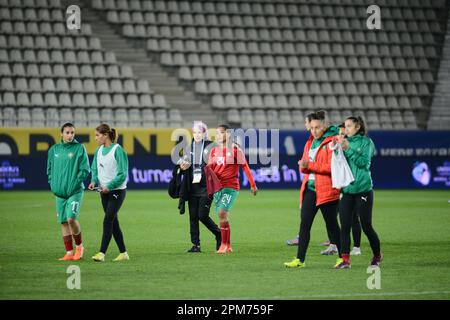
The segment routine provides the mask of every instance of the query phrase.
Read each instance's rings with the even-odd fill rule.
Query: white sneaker
[[[323,255],[333,255],[338,253],[338,251],[336,245],[332,244],[330,244],[327,248],[327,249],[321,251],[320,254]]]
[[[130,259],[128,253],[126,252],[122,253],[121,253],[112,261],[123,261],[128,260]]]
[[[351,249],[350,255],[356,256],[361,255],[361,251],[360,247],[353,247],[352,251]]]
[[[105,260],[105,254],[101,252],[100,252],[96,254],[91,258],[95,261],[98,262],[104,262]]]

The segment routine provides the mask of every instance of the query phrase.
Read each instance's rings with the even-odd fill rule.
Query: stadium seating
[[[267,122],[267,115],[282,111],[285,116],[290,112],[302,118],[306,110],[322,108],[333,112],[333,120],[342,121],[337,112],[347,109],[357,110],[361,115],[372,110],[376,115],[371,123],[373,128],[390,129],[416,129],[417,123],[408,116],[428,108],[433,88],[443,31],[439,11],[447,8],[444,0],[423,1],[413,0],[377,1],[382,8],[383,30],[371,31],[365,27],[368,1],[350,0],[319,1],[315,4],[308,1],[211,1],[162,1],[158,0],[138,1],[93,0],[93,7],[106,11],[106,21],[119,27],[125,37],[144,41],[148,52],[159,55],[160,63],[169,68],[176,68],[180,80],[190,83],[196,94],[204,98],[220,113],[226,113],[228,121],[246,126],[262,125],[271,126],[280,123],[281,127],[292,128],[302,124],[303,120],[291,117],[289,121]]]
[[[311,110],[326,109],[332,122],[339,122],[352,113],[363,115],[372,129],[418,129],[419,115],[428,112],[435,86],[449,6],[445,0],[381,0],[376,2],[382,9],[382,30],[367,30],[366,24],[368,0],[322,0],[314,2],[306,0],[167,0],[91,0],[90,5],[125,38],[146,48],[147,52],[202,101],[212,106],[215,113],[232,124],[245,127],[302,128],[304,116]],[[71,117],[78,126],[93,126],[103,120],[115,125],[137,127],[175,127],[183,123],[179,111],[169,107],[164,96],[154,91],[146,80],[138,79],[128,65],[118,63],[114,52],[104,50],[99,39],[93,36],[91,24],[82,23],[82,31],[67,31],[65,24],[65,9],[61,0],[0,0],[0,121],[3,126],[54,126]]]
[[[102,121],[107,121],[113,125],[127,127],[153,127],[155,123],[147,123],[136,117],[136,112],[140,113],[144,109],[164,109],[169,107],[163,95],[154,92],[146,80],[136,78],[130,66],[117,64],[115,53],[103,50],[99,39],[92,36],[91,26],[83,22],[81,31],[68,31],[65,25],[65,12],[60,0],[21,1],[3,0],[0,4],[0,92],[1,125],[13,127],[55,127],[66,121],[74,122],[78,127],[95,126]],[[99,116],[89,117],[90,112],[101,116],[104,109],[114,109],[116,117],[106,118]],[[166,119],[165,125],[176,127],[181,121],[178,113],[178,117]]]

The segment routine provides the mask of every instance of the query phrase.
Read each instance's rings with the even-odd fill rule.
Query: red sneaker
[[[64,257],[57,259],[60,261],[64,261],[73,260],[74,254],[72,253],[66,253],[64,256]]]
[[[82,246],[76,246],[76,251],[74,257],[73,255],[73,260],[80,260],[83,256],[84,251],[84,247]]]
[[[373,257],[371,262],[370,265],[372,267],[379,267],[381,263],[381,261],[383,260],[383,256],[382,252],[379,256],[375,256]]]

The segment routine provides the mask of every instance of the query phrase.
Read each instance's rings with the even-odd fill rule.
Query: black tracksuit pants
[[[123,235],[119,224],[118,217],[118,212],[124,201],[126,193],[126,189],[121,190],[112,190],[107,194],[101,194],[102,205],[104,210],[105,215],[103,222],[103,233],[101,245],[100,252],[105,253],[107,251],[112,235],[118,246],[120,252],[122,253],[126,252],[126,248],[124,242]]]
[[[353,246],[359,248],[361,245],[361,231],[362,233],[359,217],[355,212],[353,215],[352,225],[351,230],[352,230],[353,242]],[[342,243],[342,238],[341,241]]]
[[[352,226],[351,228],[353,237],[353,241],[354,247],[358,247],[358,249],[361,245],[361,227],[358,215],[354,213],[353,217]],[[328,239],[331,239],[332,235],[331,237],[329,230],[327,230]],[[333,244],[332,242],[329,243]]]
[[[202,222],[209,231],[214,234],[215,238],[220,237],[221,234],[220,229],[214,221],[210,218],[209,213],[212,201],[206,196],[190,196],[188,201],[189,205],[190,227],[191,242],[194,245],[200,246],[200,237],[199,222]]]
[[[317,212],[320,209],[322,213],[330,239],[329,239],[331,243],[336,244],[336,245],[340,253],[340,231],[337,218],[339,200],[326,203],[316,206],[316,192],[306,189],[303,195],[303,200],[301,210],[301,219],[299,235],[299,241],[297,257],[300,261],[304,262],[310,239],[310,233],[313,222]]]
[[[374,255],[377,256],[380,254],[380,240],[372,225],[373,194],[372,190],[368,192],[357,194],[344,194],[340,201],[339,212],[341,227],[341,232],[342,254],[349,254],[350,250],[350,232],[354,216],[358,216],[361,223],[361,227],[364,233],[367,237]]]

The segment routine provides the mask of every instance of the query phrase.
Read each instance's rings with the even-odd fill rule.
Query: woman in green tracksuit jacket
[[[372,156],[374,156],[375,148],[373,141],[366,134],[365,123],[361,117],[348,117],[345,122],[345,128],[346,138],[339,138],[340,142],[344,151],[344,154],[349,165],[355,180],[349,185],[341,190],[343,194],[340,203],[339,212],[341,227],[341,246],[343,262],[335,268],[342,269],[351,267],[349,256],[350,248],[350,238],[351,226],[354,214],[358,215],[360,219],[362,230],[368,238],[373,254],[371,266],[379,266],[382,259],[382,255],[380,249],[380,240],[372,225],[373,193],[373,186],[370,169]]]
[[[79,222],[77,221],[83,199],[84,187],[83,181],[87,178],[90,172],[89,162],[86,150],[84,146],[74,139],[75,133],[75,129],[72,123],[65,123],[61,129],[61,143],[56,144],[51,147],[48,152],[47,171],[48,180],[51,190],[56,197],[56,202],[57,218],[62,227],[62,233],[66,251],[66,255],[58,260],[78,260],[82,258],[84,249],[83,250],[81,231]],[[75,240],[76,248],[75,254],[73,254],[73,243],[72,238]]]
[[[92,165],[92,180],[87,189],[93,190],[97,185],[99,190],[103,209],[105,214],[103,222],[103,232],[100,251],[92,257],[94,261],[101,262],[105,262],[105,256],[112,236],[117,243],[120,253],[118,257],[113,261],[119,261],[130,260],[126,249],[123,235],[118,218],[118,213],[125,199],[128,173],[128,157],[125,151],[116,141],[118,136],[115,129],[106,124],[101,124],[95,130],[95,139],[100,148],[96,149]]]

